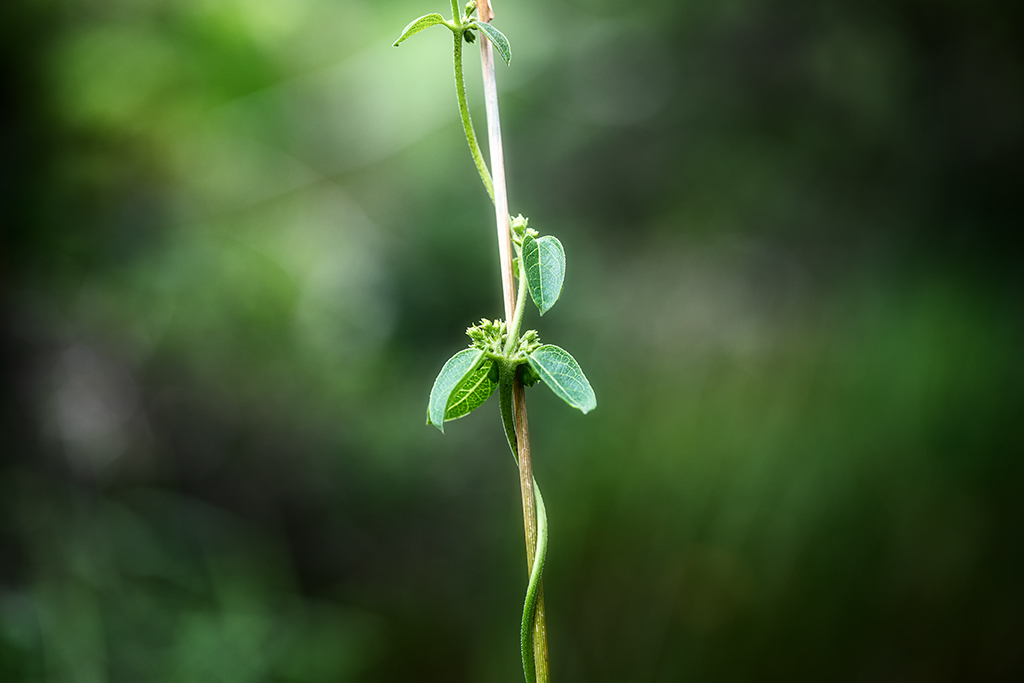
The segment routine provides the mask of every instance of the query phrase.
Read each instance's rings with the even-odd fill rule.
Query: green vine
[[[565,274],[565,252],[557,237],[541,234],[528,226],[528,220],[521,215],[510,219],[511,240],[515,250],[514,273],[518,283],[512,322],[484,319],[466,330],[471,344],[451,357],[443,366],[430,391],[426,423],[435,425],[443,434],[445,422],[463,417],[482,405],[497,389],[500,413],[508,444],[518,465],[514,391],[517,381],[529,388],[542,381],[559,397],[585,414],[597,406],[594,391],[574,358],[558,346],[542,344],[535,329],[520,333],[528,293],[542,316],[552,307],[560,296]],[[465,136],[482,181],[493,203],[496,197],[493,183],[479,147],[466,101],[462,61],[462,41],[474,43],[476,30],[486,37],[508,65],[512,57],[508,39],[488,23],[472,16],[477,6],[471,1],[462,11],[455,0],[451,1],[453,16],[450,21],[435,12],[410,22],[394,45],[431,26],[443,25],[453,32],[456,90]],[[530,683],[548,681],[546,661],[536,661],[534,636],[538,631],[536,616],[548,538],[546,510],[536,479],[531,482],[536,508],[537,537],[521,623],[521,648],[525,679]],[[524,473],[524,501],[530,479]],[[546,654],[546,644],[539,651]]]
[[[462,123],[469,147],[482,181],[493,203],[495,198],[492,179],[482,156],[472,123],[466,99],[462,60],[463,37],[471,34],[467,32],[461,35],[456,33],[454,39],[454,57],[456,86]]]

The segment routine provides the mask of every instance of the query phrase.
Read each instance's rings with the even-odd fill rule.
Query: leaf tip
[[[428,406],[426,421],[426,425],[430,426],[434,426],[440,430],[442,434],[444,433],[443,424],[443,419],[440,424],[434,421],[432,414],[431,407],[433,406],[429,405]],[[433,399],[433,394],[430,398]]]

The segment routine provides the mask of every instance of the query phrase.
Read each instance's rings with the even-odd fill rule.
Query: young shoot
[[[576,360],[566,350],[551,344],[542,344],[536,330],[521,331],[527,293],[543,317],[559,299],[565,275],[566,260],[562,243],[553,235],[542,235],[530,226],[522,214],[508,221],[515,253],[511,266],[518,286],[511,320],[483,320],[467,329],[470,345],[454,354],[443,366],[431,389],[427,409],[427,422],[444,432],[445,423],[465,416],[483,405],[496,390],[499,397],[499,410],[507,441],[523,477],[524,510],[535,508],[535,544],[527,531],[528,553],[532,559],[521,625],[520,644],[526,681],[546,683],[549,679],[541,581],[547,549],[547,518],[543,499],[529,464],[528,437],[520,444],[516,433],[526,435],[519,422],[525,423],[525,405],[521,389],[543,382],[562,400],[585,414],[596,407],[596,395]],[[476,31],[483,35],[508,65],[512,55],[508,39],[486,21],[473,16],[478,7],[472,1],[460,9],[456,0],[451,0],[452,18],[448,21],[440,13],[428,14],[413,21],[404,29],[395,46],[427,28],[443,25],[453,33],[456,94],[465,136],[480,177],[490,197],[495,203],[495,187],[479,146],[468,109],[462,65],[462,44],[475,42]]]

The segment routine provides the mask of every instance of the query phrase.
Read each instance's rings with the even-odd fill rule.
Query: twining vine
[[[529,388],[542,381],[559,397],[585,414],[596,407],[596,395],[573,356],[558,346],[541,343],[535,330],[521,331],[527,291],[542,316],[555,304],[561,292],[565,274],[565,252],[558,239],[529,227],[527,219],[521,215],[510,219],[511,238],[516,255],[512,266],[518,285],[512,321],[482,319],[478,324],[467,329],[470,345],[453,356],[444,364],[432,387],[428,403],[427,423],[435,425],[443,434],[445,422],[465,416],[480,406],[497,390],[501,419],[512,455],[519,464],[515,423],[516,411],[513,395],[516,381]],[[457,98],[464,131],[475,165],[491,200],[495,202],[495,188],[479,147],[467,104],[462,64],[462,42],[474,43],[477,31],[487,38],[506,63],[510,64],[511,48],[507,38],[479,16],[473,17],[477,5],[471,1],[461,10],[456,0],[451,0],[453,18],[447,21],[440,13],[428,14],[413,21],[404,30],[394,46],[425,29],[439,24],[447,27],[454,36],[454,62]],[[548,532],[545,505],[535,478],[532,483],[536,507],[537,538],[521,623],[520,643],[525,677],[528,683],[548,682],[547,662],[535,661],[535,624],[539,590],[546,556]]]

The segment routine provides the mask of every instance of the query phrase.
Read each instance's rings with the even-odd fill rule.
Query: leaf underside
[[[554,345],[543,345],[527,356],[529,364],[552,390],[558,396],[571,406],[580,410],[585,414],[597,406],[596,396],[589,382],[576,361],[568,352]]]
[[[410,23],[403,31],[399,39],[394,43],[394,47],[396,47],[408,38],[425,29],[438,24],[444,24],[446,19],[440,14],[436,13],[432,13],[419,18]]]
[[[483,35],[488,38],[508,66],[512,57],[510,44],[505,35],[488,23],[474,20],[473,25],[479,29]]]
[[[565,257],[564,250],[558,239],[552,236],[546,236],[534,239],[531,235],[526,235],[523,240],[522,252],[527,282],[531,297],[542,315],[552,307],[559,297],[565,276]]]
[[[497,385],[491,378],[491,367],[494,362],[486,358],[482,350],[470,348],[457,353],[445,363],[435,381],[431,391],[428,403],[427,424],[433,424],[443,433],[443,424],[445,420],[457,419],[467,414],[483,403],[493,392]]]

